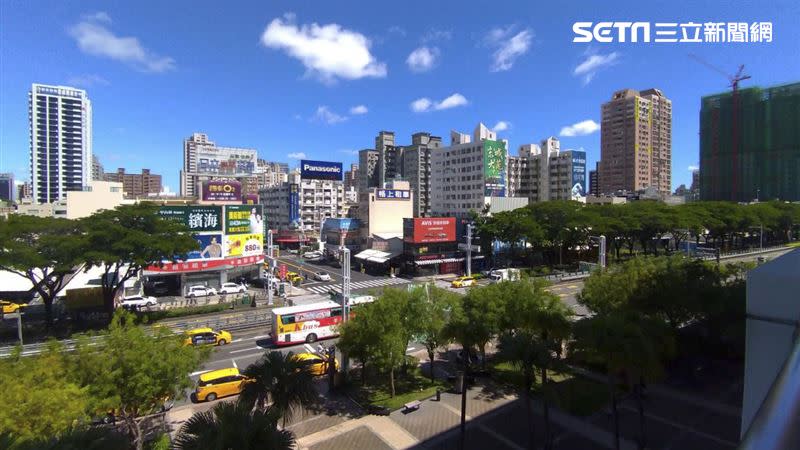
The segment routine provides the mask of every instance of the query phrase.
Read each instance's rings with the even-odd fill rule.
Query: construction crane
[[[738,121],[739,97],[738,92],[739,82],[744,80],[751,79],[751,76],[743,74],[744,68],[744,64],[740,65],[736,74],[732,75],[706,61],[695,54],[688,54],[691,58],[710,69],[725,76],[729,81],[729,85],[732,89],[732,146],[731,159],[732,167],[731,190],[731,200],[736,201],[738,192],[738,176],[739,168],[738,164],[739,154],[739,126]],[[714,167],[718,169],[716,162],[716,150],[713,155],[715,160]],[[718,173],[714,178],[719,181]]]

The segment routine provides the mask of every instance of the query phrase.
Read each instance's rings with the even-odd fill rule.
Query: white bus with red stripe
[[[329,338],[338,336],[338,331],[335,327],[342,322],[342,307],[340,303],[328,300],[322,302],[304,305],[276,308],[272,310],[272,327],[271,336],[274,344],[280,346],[293,345],[314,342],[319,339]],[[351,299],[349,306],[351,318],[353,314],[353,308],[357,309],[358,305],[375,301],[373,296],[362,296]]]

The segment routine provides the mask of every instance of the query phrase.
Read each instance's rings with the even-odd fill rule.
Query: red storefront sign
[[[279,277],[281,280],[285,280],[287,275],[287,271],[288,271],[287,267],[285,264],[281,264],[279,268]]]
[[[184,262],[170,262],[159,265],[148,266],[145,270],[149,272],[176,273],[202,271],[250,265],[262,263],[264,259],[263,255],[256,255],[258,256],[238,257],[210,260],[195,260]]]
[[[404,229],[404,241],[411,243],[425,243],[452,242],[456,241],[456,219],[452,217],[447,218],[418,218],[410,219],[411,223],[411,229]]]

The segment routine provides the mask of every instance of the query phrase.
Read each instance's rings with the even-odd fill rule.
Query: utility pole
[[[17,310],[17,318],[18,332],[19,346],[23,346],[23,339],[22,318],[22,312],[21,308]]]
[[[589,239],[592,240],[596,239],[599,243],[599,247],[598,262],[602,270],[606,267],[606,238],[604,234],[599,236],[589,236]]]
[[[273,293],[273,271],[275,264],[274,254],[273,249],[273,233],[271,229],[267,231],[267,277],[267,303],[270,307],[274,304]]]
[[[466,252],[466,275],[471,277],[471,269],[472,237],[472,230],[473,224],[466,224],[466,243],[467,247]]]
[[[341,247],[340,249],[342,272],[342,322],[346,324],[349,314],[351,270],[350,259],[350,249],[346,247]],[[342,365],[343,373],[346,377],[349,367],[349,362],[346,354],[342,351]]]

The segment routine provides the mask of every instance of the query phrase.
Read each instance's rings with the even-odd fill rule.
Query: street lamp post
[[[268,305],[272,306],[274,302],[273,297],[273,271],[275,263],[274,257],[273,246],[273,233],[271,229],[267,233],[267,259],[268,263],[267,276],[267,293]]]
[[[346,323],[349,315],[350,289],[351,274],[350,255],[350,249],[346,247],[342,247],[340,250],[342,271],[342,284],[341,288],[342,292],[342,322]],[[342,363],[343,373],[345,377],[347,376],[349,363],[347,356],[343,351],[342,353]]]
[[[466,227],[466,274],[468,277],[471,276],[471,264],[472,242],[472,232],[473,224],[467,224]]]

